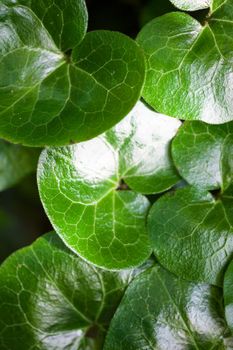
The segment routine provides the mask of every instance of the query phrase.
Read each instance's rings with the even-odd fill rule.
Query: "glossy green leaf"
[[[4,190],[10,187],[15,184],[28,174],[36,170],[37,163],[39,155],[39,151],[34,149],[8,143],[3,140],[0,140],[0,191]]]
[[[174,6],[175,5],[178,8],[185,11],[194,11],[207,8],[210,7],[211,3],[211,0],[170,0]]]
[[[9,7],[18,7],[18,11],[22,11],[22,7],[26,7],[31,9],[41,21],[53,39],[59,49],[60,49],[64,52],[74,47],[81,42],[85,35],[86,34],[88,17],[85,0],[21,0],[1,0],[1,3]]]
[[[96,350],[100,349],[106,329],[120,301],[126,287],[134,275],[134,271],[111,272],[98,269],[86,263],[68,249],[64,245],[55,233],[50,233],[40,238],[32,245],[15,253],[3,263],[0,269],[0,350],[24,350],[28,349],[41,350]]]
[[[181,123],[175,119],[157,114],[149,109],[139,102],[129,115],[112,129],[100,136],[90,141],[61,148],[50,148],[43,151],[39,162],[38,173],[38,182],[41,198],[48,217],[56,230],[69,247],[86,259],[97,265],[112,269],[138,265],[147,258],[151,251],[148,236],[145,225],[145,219],[148,212],[149,202],[141,193],[154,193],[166,190],[179,180],[170,158],[169,145]],[[127,185],[133,190],[128,190]]]
[[[232,343],[233,339],[229,337],[223,314],[221,290],[215,287],[206,284],[198,283],[191,283],[176,277],[159,266],[155,266],[137,277],[129,286],[121,303],[110,325],[110,328],[105,343],[104,350],[181,350],[188,350],[192,349],[203,350],[215,350],[232,349],[228,344]]]
[[[0,98],[1,102],[0,111],[0,136],[13,142],[36,146],[53,145],[64,145],[72,142],[90,139],[116,124],[129,112],[140,97],[141,91],[145,76],[145,63],[143,52],[133,40],[120,33],[107,31],[97,31],[88,33],[80,44],[86,28],[86,11],[83,7],[83,1],[77,1],[77,11],[83,8],[77,17],[74,6],[68,6],[75,1],[55,1],[60,7],[51,2],[57,10],[57,23],[53,6],[51,18],[46,16],[47,7],[42,0],[38,3],[32,0],[27,2],[32,8],[11,3],[7,6],[0,4],[0,50],[1,54],[0,67]],[[60,24],[62,13],[64,17],[64,31],[59,33],[55,27]],[[35,8],[37,13],[44,23],[31,11]],[[60,46],[64,49],[73,49],[65,53],[60,50]],[[60,40],[59,47],[54,43]],[[41,16],[44,11],[45,17]]]
[[[232,0],[221,1],[213,0],[211,16],[207,19],[203,26],[189,15],[184,13],[171,13],[155,19],[146,25],[139,34],[137,40],[144,50],[147,58],[147,72],[143,95],[144,99],[159,112],[185,120],[201,120],[213,124],[219,124],[227,122],[233,119],[233,92],[232,88],[233,78],[233,9]]]
[[[224,297],[225,311],[225,315],[228,325],[232,332],[233,332],[233,262],[231,262],[228,267],[224,277]]]
[[[195,121],[193,122],[185,122],[174,139],[172,146],[172,156],[176,166],[180,174],[188,183],[200,188],[210,190],[220,189],[225,190],[233,181],[233,124],[232,122],[222,125],[209,125],[202,122]]]
[[[166,194],[157,201],[153,206],[150,212],[148,220],[148,228],[155,254],[161,264],[174,273],[188,280],[207,282],[221,286],[225,269],[232,257],[233,251],[233,196],[229,194],[220,197],[216,199],[208,192],[199,190],[192,187],[186,187],[186,188]]]

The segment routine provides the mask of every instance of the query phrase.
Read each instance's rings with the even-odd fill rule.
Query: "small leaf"
[[[197,283],[191,283],[175,277],[174,275],[163,269],[159,266],[155,266],[140,275],[130,284],[110,325],[109,331],[105,343],[104,350],[148,350],[155,349],[164,350],[187,349],[217,350],[230,349],[227,344],[231,339],[227,338],[227,329],[223,315],[221,290],[215,287],[205,284]]]
[[[169,270],[182,277],[188,280],[206,282],[221,286],[225,269],[232,257],[233,251],[233,196],[229,194],[223,195],[215,200],[213,196],[208,192],[199,190],[192,187],[187,187],[173,193],[169,193],[160,198],[153,206],[150,212],[148,220],[148,227],[155,255],[161,264]]]
[[[90,141],[61,148],[51,148],[44,150],[39,161],[38,174],[38,185],[42,201],[47,214],[53,226],[69,247],[89,261],[97,265],[111,269],[115,269],[133,266],[137,266],[149,256],[151,250],[145,224],[149,203],[146,197],[135,192],[146,193],[152,193],[161,192],[169,188],[180,180],[170,159],[170,141],[175,135],[181,123],[175,119],[157,114],[149,109],[139,102],[129,115],[120,123],[104,134]]]
[[[4,190],[12,186],[21,180],[23,177],[36,170],[37,163],[39,155],[39,151],[35,149],[23,147],[18,145],[14,145],[4,141],[0,139],[0,191]]]
[[[32,245],[15,253],[3,263],[0,269],[0,312],[2,316],[0,322],[0,350],[23,350],[27,349],[44,350],[74,350],[94,350],[102,349],[102,341],[109,323],[121,299],[125,289],[135,273],[129,270],[122,272],[110,272],[98,269],[88,264],[72,253],[62,242],[54,232],[40,238]]]
[[[147,71],[143,94],[144,99],[159,112],[185,120],[201,120],[211,124],[221,124],[233,120],[233,92],[232,87],[233,67],[232,63],[233,57],[233,13],[231,0],[221,1],[214,0],[212,6],[212,12],[203,26],[197,21],[187,14],[178,12],[168,14],[153,20],[146,25],[139,34],[137,40],[144,50],[147,60]]]
[[[210,7],[211,3],[211,0],[170,0],[174,6],[175,5],[178,8],[185,11],[194,11],[204,9]]]
[[[180,129],[173,142],[172,147],[172,156],[175,164],[180,174],[188,183],[200,188],[210,190],[220,189],[225,190],[233,183],[233,140],[232,136],[233,132],[233,124],[232,122],[222,125],[209,125],[202,122],[185,122]]]
[[[80,10],[83,6],[83,1],[78,1],[77,10],[79,14],[73,33],[75,9],[69,5],[70,1],[58,1],[59,7],[52,1],[52,17],[46,17],[47,7],[32,0],[27,2],[32,8],[25,6],[19,6],[11,1],[9,6],[0,4],[0,21],[1,25],[0,44],[0,50],[2,57],[0,64],[0,97],[1,101],[0,112],[0,136],[13,142],[31,146],[64,145],[76,141],[83,141],[96,136],[119,122],[133,107],[140,97],[145,75],[145,61],[143,53],[135,41],[120,33],[107,31],[97,31],[88,33],[80,44],[84,32],[86,19],[85,11]],[[54,33],[58,33],[53,23],[59,26],[62,12],[64,17],[64,31],[60,32],[59,39]],[[43,22],[31,11],[35,6]],[[60,51],[60,46],[71,49],[66,52]],[[62,42],[57,47],[55,43],[58,39]],[[59,12],[56,21],[54,9]],[[77,30],[81,32],[79,36]],[[73,42],[76,37],[76,43]]]

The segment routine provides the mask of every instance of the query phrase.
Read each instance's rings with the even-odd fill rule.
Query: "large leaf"
[[[224,277],[224,298],[225,310],[225,314],[228,325],[232,332],[233,332],[233,262],[231,262],[227,269],[226,273]]]
[[[137,101],[140,96],[145,74],[145,65],[143,53],[136,43],[125,35],[116,32],[102,31],[91,32],[87,34],[81,43],[80,42],[85,32],[86,24],[86,12],[83,1],[51,1],[51,8],[42,1],[24,0],[23,5],[13,4],[11,0],[9,5],[0,4],[0,50],[1,54],[0,67],[1,80],[0,85],[0,136],[13,142],[36,146],[49,145],[63,145],[75,141],[87,140],[99,134],[114,125],[128,113]],[[67,55],[59,48],[64,49],[75,48],[71,54],[69,49]],[[41,20],[32,12],[36,7],[36,13]],[[64,26],[60,23],[64,16]]]
[[[15,184],[28,174],[36,170],[39,153],[36,149],[28,148],[22,146],[16,145],[11,144],[0,139],[0,191],[4,190],[9,187]]]
[[[222,125],[209,125],[202,122],[195,121],[193,122],[184,122],[172,144],[172,154],[175,164],[183,178],[189,183],[203,189],[212,190],[219,189],[226,190],[233,181],[233,126],[233,122]]]
[[[148,227],[154,252],[160,263],[176,274],[188,280],[207,282],[221,286],[225,269],[232,257],[233,251],[233,196],[229,194],[224,194],[220,197],[216,199],[208,192],[199,190],[192,187],[187,187],[172,193],[166,194],[157,201],[153,206],[149,215],[148,222]]]
[[[203,26],[187,14],[181,13],[171,13],[155,19],[146,25],[139,34],[138,41],[144,49],[147,59],[147,74],[143,94],[146,101],[158,111],[181,119],[200,120],[213,124],[219,124],[227,122],[233,119],[233,106],[232,102],[233,96],[232,84],[233,68],[233,6],[231,0],[214,0],[212,4],[212,13]]]
[[[169,350],[188,350],[192,349],[203,350],[215,350],[232,349],[226,345],[233,341],[233,339],[228,339],[227,328],[223,316],[221,291],[217,288],[206,284],[200,284],[191,283],[175,277],[175,276],[158,266],[155,267],[138,276],[129,286],[123,299],[110,325],[110,328],[105,343],[104,350]]]
[[[180,121],[154,113],[139,102],[129,115],[115,127],[104,134],[90,141],[61,148],[51,148],[44,150],[39,161],[38,174],[38,182],[40,194],[45,210],[55,229],[69,247],[86,259],[97,265],[114,269],[137,265],[148,257],[151,251],[148,236],[145,225],[145,220],[149,206],[149,201],[141,194],[135,193],[154,193],[166,190],[179,180],[170,158],[170,142],[180,125]],[[128,185],[133,191],[127,190]]]
[[[175,5],[178,8],[185,11],[194,11],[207,8],[210,7],[211,3],[211,0],[170,0],[174,6]]]
[[[67,249],[55,233],[50,233],[39,239],[31,246],[17,252],[7,259],[0,269],[0,350],[24,350],[28,349],[43,350],[69,350],[97,350],[102,348],[102,342],[104,334],[127,285],[134,275],[134,271],[111,272],[100,270],[86,263]]]

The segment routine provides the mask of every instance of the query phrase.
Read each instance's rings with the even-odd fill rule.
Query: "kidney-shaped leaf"
[[[149,202],[143,195],[135,192],[152,193],[163,191],[173,185],[179,180],[170,158],[169,145],[181,123],[175,119],[160,115],[151,111],[140,102],[129,115],[115,127],[104,134],[90,141],[61,148],[50,148],[43,151],[39,162],[38,173],[38,182],[40,194],[44,207],[49,218],[58,233],[70,248],[94,264],[108,268],[122,268],[137,265],[148,257],[151,251],[148,236],[145,225],[145,220],[149,206]],[[128,190],[127,184],[133,191]]]
[[[148,220],[148,227],[154,252],[160,263],[176,274],[188,280],[207,282],[221,286],[224,272],[226,267],[232,256],[233,252],[233,196],[223,194],[220,198],[216,199],[208,192],[199,190],[192,187],[187,187],[172,193],[166,194],[157,201],[153,206],[150,212]]]
[[[143,95],[146,101],[158,111],[181,119],[200,120],[213,124],[219,124],[227,122],[233,119],[233,93],[232,89],[233,75],[233,13],[231,0],[222,1],[214,0],[212,6],[212,13],[203,26],[189,15],[184,13],[171,13],[155,19],[146,25],[139,34],[138,41],[144,49],[147,59],[147,72]]]
[[[3,263],[0,269],[0,350],[23,350],[27,349],[44,350],[56,350],[61,349],[74,350],[96,350],[100,349],[106,329],[121,299],[126,287],[134,275],[134,271],[111,272],[98,269],[88,264],[70,251],[62,242],[54,232],[40,238],[31,246],[23,249],[15,253]]]
[[[211,3],[211,0],[170,0],[174,6],[175,5],[178,8],[185,11],[194,11],[207,8],[210,7]]]
[[[10,187],[15,184],[28,174],[36,170],[37,163],[39,155],[39,151],[37,149],[22,147],[24,146],[14,145],[9,143],[3,140],[0,140],[0,191],[4,190]]]
[[[128,113],[137,101],[140,95],[145,75],[145,62],[143,52],[134,41],[123,34],[107,31],[97,31],[88,33],[80,44],[80,40],[83,36],[86,17],[84,9],[76,18],[74,6],[69,6],[70,1],[60,1],[51,2],[53,16],[50,19],[50,7],[41,2],[27,1],[28,6],[37,7],[37,13],[44,23],[35,15],[29,7],[15,4],[6,5],[0,4],[0,50],[1,54],[0,69],[0,98],[1,102],[0,111],[0,136],[13,142],[36,146],[51,145],[63,145],[75,141],[82,141],[94,137],[114,125]],[[64,30],[57,36],[53,33],[58,33],[55,28],[64,16]],[[78,35],[73,27],[75,14],[77,28],[81,30],[82,34]],[[61,51],[59,47],[68,49],[67,54]],[[61,41],[58,47],[53,41]],[[82,0],[78,8],[84,6]],[[53,15],[57,10],[57,17]],[[76,45],[72,42],[76,38]],[[75,48],[72,53],[69,49]],[[67,45],[62,41],[67,40]],[[59,2],[59,7],[55,4]]]
[[[172,144],[172,156],[175,164],[179,172],[188,183],[200,188],[210,190],[220,189],[226,190],[233,181],[233,122],[227,123],[223,125],[209,125],[202,122],[195,121],[193,122],[185,122],[179,130]]]
[[[155,266],[140,275],[130,284],[110,325],[109,331],[105,343],[104,350],[149,350],[153,349],[164,350],[187,350],[191,349],[210,350],[231,349],[226,345],[233,339],[229,339],[226,325],[224,320],[221,303],[222,299],[220,289],[206,284],[197,284],[188,282],[178,278],[173,275],[159,266]]]

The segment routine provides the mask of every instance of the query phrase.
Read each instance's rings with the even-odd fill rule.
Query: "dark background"
[[[52,228],[44,212],[40,202],[36,182],[36,174],[31,174],[15,187],[0,193],[0,261],[4,260],[10,253],[21,247],[29,244],[35,240],[38,236],[51,230]],[[150,20],[167,12],[177,10],[170,4],[169,0],[86,0],[89,13],[89,30],[101,29],[116,30],[135,38],[141,27]],[[202,16],[203,12],[191,14],[197,17]]]

